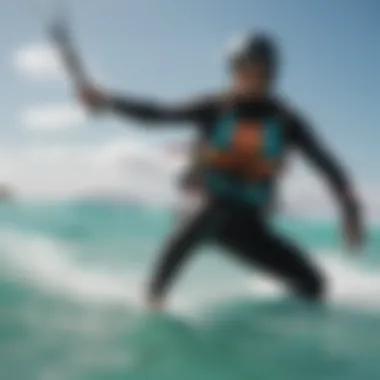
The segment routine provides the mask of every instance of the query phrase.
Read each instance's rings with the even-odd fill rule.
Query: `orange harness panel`
[[[236,127],[232,142],[231,147],[227,149],[207,148],[205,155],[206,163],[218,170],[238,175],[244,178],[253,180],[266,178],[270,176],[278,166],[276,162],[273,162],[264,156],[263,147],[263,131],[259,122],[240,122]]]

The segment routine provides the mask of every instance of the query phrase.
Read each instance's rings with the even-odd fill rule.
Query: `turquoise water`
[[[209,250],[199,252],[170,295],[169,311],[165,315],[151,314],[144,310],[141,300],[145,283],[155,260],[155,253],[165,234],[170,230],[171,216],[168,211],[134,206],[88,202],[62,204],[12,204],[0,206],[0,379],[21,380],[99,379],[184,380],[218,379],[222,380],[269,379],[292,380],[296,379],[321,380],[337,379],[352,380],[376,380],[380,378],[380,259],[378,253],[380,235],[376,228],[371,229],[370,242],[363,258],[347,260],[340,251],[338,231],[329,223],[282,219],[278,227],[286,234],[294,235],[305,245],[325,269],[330,282],[329,301],[325,307],[312,308],[286,297],[270,280],[229,260],[220,252]]]

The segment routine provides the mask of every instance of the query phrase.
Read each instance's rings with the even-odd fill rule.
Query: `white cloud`
[[[14,63],[17,69],[31,79],[42,80],[62,79],[64,71],[59,55],[58,51],[51,46],[43,43],[33,44],[21,48],[15,52],[13,59],[14,59]]]
[[[30,79],[38,81],[51,81],[55,80],[64,81],[69,79],[69,75],[62,60],[59,50],[51,44],[44,42],[39,43],[33,43],[22,47],[15,51],[13,57],[13,63],[17,70],[25,76]],[[110,82],[102,69],[98,67],[97,60],[93,58],[91,52],[83,52],[81,48],[78,52],[82,56],[84,65],[88,75],[91,78],[95,78],[102,83]]]
[[[14,185],[19,193],[24,196],[51,197],[71,196],[85,194],[106,193],[147,198],[157,193],[162,198],[170,198],[173,190],[170,182],[175,172],[171,168],[170,158],[165,159],[166,152],[138,141],[129,139],[120,141],[110,141],[100,146],[79,145],[71,146],[58,145],[54,146],[37,146],[1,147],[0,152],[0,181]]]
[[[21,114],[23,124],[29,129],[40,130],[57,130],[75,127],[84,122],[86,118],[86,113],[84,109],[78,105],[64,104],[60,104],[56,105],[48,105],[32,107],[28,109]]]

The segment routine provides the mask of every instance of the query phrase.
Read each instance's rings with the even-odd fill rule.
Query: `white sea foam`
[[[47,292],[79,299],[82,302],[97,302],[136,306],[141,306],[145,278],[137,273],[128,273],[122,274],[111,269],[97,268],[82,264],[76,261],[75,249],[62,243],[46,237],[4,232],[0,236],[0,264],[10,277]],[[331,252],[318,256],[317,260],[325,272],[329,283],[329,289],[328,298],[335,304],[346,305],[352,307],[378,309],[380,305],[380,270],[371,270],[362,266],[357,262],[350,261]],[[256,297],[276,297],[281,296],[282,289],[271,279],[255,273],[249,281],[247,286],[240,287]],[[199,299],[188,299],[180,294],[174,301],[174,309],[181,311],[187,311],[208,302],[205,298],[210,297],[210,302],[222,299],[227,299],[240,295],[233,291],[227,294],[219,294],[217,285],[214,292],[208,291],[206,296],[199,295]]]
[[[75,251],[62,243],[44,237],[19,234],[9,232],[0,236],[0,263],[5,264],[9,275],[20,281],[26,282],[31,286],[42,288],[48,292],[59,293],[85,300],[97,302],[128,303],[135,303],[139,298],[138,290],[141,286],[132,274],[124,275],[117,274],[110,271],[82,266],[74,260]]]

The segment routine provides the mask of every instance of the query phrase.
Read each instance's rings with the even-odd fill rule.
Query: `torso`
[[[193,178],[193,183],[196,183],[196,179],[213,195],[227,198],[257,206],[264,207],[273,201],[274,184],[282,165],[288,147],[291,142],[291,129],[287,115],[279,103],[273,100],[238,100],[227,104],[222,102],[216,107],[214,115],[202,129],[204,132],[201,141],[204,146],[199,157],[197,157],[197,163],[186,179]]]

